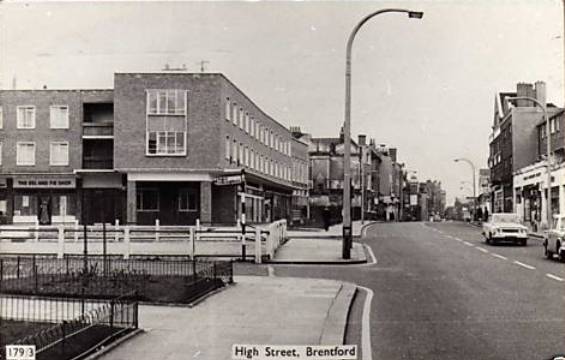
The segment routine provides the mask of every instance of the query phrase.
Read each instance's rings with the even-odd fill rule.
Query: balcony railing
[[[83,136],[94,137],[106,137],[113,136],[113,122],[94,123],[84,122],[83,125]]]

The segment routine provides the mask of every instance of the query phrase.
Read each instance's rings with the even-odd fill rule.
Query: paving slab
[[[215,295],[193,308],[187,308],[156,306],[140,306],[140,325],[146,332],[129,340],[100,358],[106,360],[165,360],[190,359],[209,360],[230,359],[232,344],[238,344],[317,345],[329,341],[338,341],[342,339],[350,304],[353,298],[354,286],[333,280],[246,276],[235,276],[236,284]]]

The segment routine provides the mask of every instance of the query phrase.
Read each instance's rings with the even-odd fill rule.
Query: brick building
[[[491,188],[491,208],[493,212],[514,212],[513,189],[513,172],[537,161],[538,153],[537,137],[538,137],[537,125],[543,118],[543,111],[531,101],[523,100],[508,100],[509,97],[526,96],[535,98],[542,103],[546,103],[546,96],[545,83],[539,81],[534,84],[518,83],[516,92],[499,93],[495,98],[494,121],[491,134],[489,138],[489,161]],[[560,110],[552,104],[546,104],[550,117]]]
[[[293,151],[300,155],[307,151],[305,144],[294,144],[289,130],[266,114],[222,74],[159,73],[115,73],[113,90],[40,90],[0,91],[0,100],[3,128],[0,139],[2,146],[2,189],[0,193],[0,207],[6,222],[27,222],[42,216],[56,222],[77,219],[87,222],[111,221],[115,219],[140,224],[193,224],[198,218],[203,223],[234,223],[240,216],[245,203],[247,222],[261,222],[290,217],[293,192],[299,189],[293,184]]]

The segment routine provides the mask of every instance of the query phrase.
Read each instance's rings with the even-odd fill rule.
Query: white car
[[[528,236],[528,228],[521,224],[520,220],[517,214],[513,213],[493,213],[489,218],[487,222],[483,223],[483,228],[482,232],[486,239],[486,244],[494,244],[500,241],[510,241],[523,246],[527,246]]]
[[[552,259],[555,253],[558,255],[560,261],[565,261],[565,216],[556,216],[553,223],[553,227],[546,233],[543,245],[544,245],[545,255],[548,259]]]

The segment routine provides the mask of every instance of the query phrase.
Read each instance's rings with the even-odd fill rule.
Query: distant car
[[[483,228],[482,232],[486,239],[486,244],[495,244],[500,241],[510,241],[523,246],[527,246],[528,236],[528,231],[527,227],[521,224],[518,215],[514,213],[494,213],[489,216],[488,221],[483,223]]]
[[[543,245],[544,245],[545,256],[549,259],[553,258],[554,254],[558,255],[560,261],[565,261],[565,216],[555,217],[553,227],[546,233]]]

